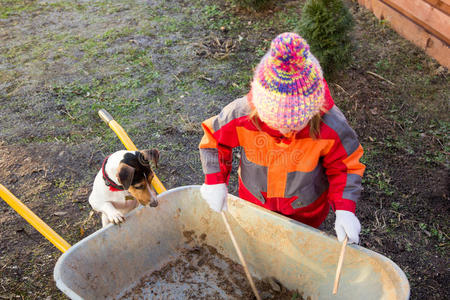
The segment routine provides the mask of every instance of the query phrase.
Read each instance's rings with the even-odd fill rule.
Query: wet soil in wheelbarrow
[[[145,276],[124,294],[120,299],[255,299],[255,298],[242,266],[223,256],[213,247],[206,245],[199,246],[192,249],[183,249],[178,257],[176,257],[161,268]],[[297,291],[288,290],[273,278],[266,278],[261,280],[253,278],[262,299],[303,299]]]

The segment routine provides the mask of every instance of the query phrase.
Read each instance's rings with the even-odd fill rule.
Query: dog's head
[[[137,200],[144,206],[150,204],[150,206],[154,207],[158,205],[156,194],[151,185],[151,181],[155,177],[149,162],[153,162],[156,168],[159,160],[159,151],[155,149],[147,150],[136,151],[132,153],[128,152],[126,153],[121,161],[116,175],[121,185]]]

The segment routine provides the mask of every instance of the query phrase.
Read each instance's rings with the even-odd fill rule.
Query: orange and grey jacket
[[[258,128],[249,117],[251,110],[250,100],[251,94],[230,103],[218,115],[208,119],[202,123],[204,134],[199,146],[203,170],[206,184],[228,183],[232,162],[232,148],[241,146],[239,174],[239,197],[312,226],[317,227],[325,220],[331,204],[333,210],[344,210],[355,212],[356,204],[361,192],[361,180],[365,167],[359,160],[363,154],[363,150],[354,131],[350,127],[341,111],[335,105],[325,83],[325,103],[320,126],[320,134],[315,140],[309,136],[309,125],[291,137],[283,136],[280,132],[269,127],[260,119]]]

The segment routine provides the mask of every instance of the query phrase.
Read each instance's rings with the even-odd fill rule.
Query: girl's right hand
[[[203,184],[200,189],[200,193],[203,198],[207,202],[211,209],[217,212],[226,211],[227,209],[227,200],[228,192],[227,187],[225,183],[215,184],[211,185]]]

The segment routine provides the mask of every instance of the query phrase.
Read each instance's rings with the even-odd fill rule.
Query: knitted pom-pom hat
[[[252,84],[252,102],[261,120],[274,129],[286,129],[297,130],[304,127],[313,116],[318,113],[324,102],[324,87],[322,71],[317,60],[309,51],[309,46],[303,38],[294,33],[282,33],[272,41],[270,50],[262,59],[256,69]]]

